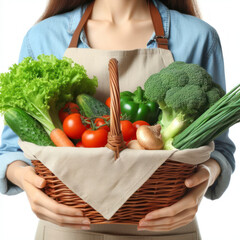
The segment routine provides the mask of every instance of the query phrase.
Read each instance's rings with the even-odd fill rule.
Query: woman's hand
[[[40,190],[42,188],[46,185],[46,181],[42,178],[37,175],[36,174],[33,167],[29,166],[19,160],[9,165],[7,172],[7,178],[14,183],[23,189],[26,193],[30,203],[33,212],[41,219],[51,222],[60,226],[81,229],[90,229],[90,220],[83,216],[83,212],[80,210],[72,207],[57,203],[57,202],[49,197]]]
[[[141,219],[139,223],[138,230],[157,231],[170,231],[188,224],[193,221],[197,211],[199,205],[209,186],[211,186],[216,180],[220,173],[220,167],[214,159],[210,159],[199,166],[197,172],[192,176],[185,181],[186,186],[191,189],[186,196],[176,203],[169,207],[164,208],[151,212],[145,216],[145,218]]]

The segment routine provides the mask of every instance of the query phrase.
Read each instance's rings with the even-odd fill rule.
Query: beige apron
[[[97,76],[99,84],[95,97],[104,102],[109,97],[108,64],[109,59],[114,58],[118,59],[120,91],[135,91],[137,86],[144,86],[144,83],[149,76],[159,71],[174,61],[172,54],[167,45],[168,41],[164,36],[164,31],[160,14],[153,4],[150,4],[150,9],[155,30],[158,48],[154,49],[140,49],[125,51],[115,51],[91,49],[83,49],[77,48],[80,34],[88,18],[90,17],[93,4],[91,4],[86,10],[74,34],[71,42],[64,56],[71,58],[77,63],[84,66],[89,77]],[[158,239],[171,240],[196,240],[200,238],[197,224],[195,220],[186,226],[169,232],[161,232],[137,231],[136,225],[116,224],[107,224],[91,225],[91,230],[87,231],[77,230],[59,226],[40,219],[35,240],[52,240],[54,239],[63,240],[129,240],[133,239],[144,240]]]

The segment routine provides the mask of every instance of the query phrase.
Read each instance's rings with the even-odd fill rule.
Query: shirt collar
[[[72,14],[70,16],[68,29],[68,33],[72,36],[77,27],[88,5],[89,4],[84,4],[84,5],[79,7],[72,11]],[[82,31],[80,35],[80,40],[87,48],[87,39],[84,31]]]
[[[165,37],[169,38],[170,24],[170,12],[168,8],[161,2],[157,0],[152,0],[154,4],[157,8],[159,11],[161,15],[164,29],[165,35]],[[89,4],[85,4],[85,5],[79,7],[72,11],[72,13],[70,16],[68,29],[68,33],[72,35],[77,27],[88,5]],[[84,31],[82,31],[80,35],[80,40],[84,45],[88,46],[87,41],[87,39]],[[147,45],[148,46],[154,41],[155,33],[153,33]]]

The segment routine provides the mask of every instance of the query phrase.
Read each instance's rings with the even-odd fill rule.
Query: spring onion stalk
[[[228,93],[225,95],[206,111],[188,127],[178,135],[174,138],[172,144],[175,148],[180,149],[196,148],[205,145],[209,143],[222,133],[238,122],[240,122],[240,83]]]

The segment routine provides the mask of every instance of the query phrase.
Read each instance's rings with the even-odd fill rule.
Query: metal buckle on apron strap
[[[152,39],[157,42],[158,42],[158,39],[164,39],[168,40],[169,39],[165,36],[161,36],[155,35],[156,36]],[[161,42],[161,44],[166,45],[168,45],[168,41],[164,42]]]
[[[161,48],[169,50],[168,49],[168,38],[166,36],[162,35],[156,35],[154,38],[154,39],[156,42],[158,46],[158,48]]]

